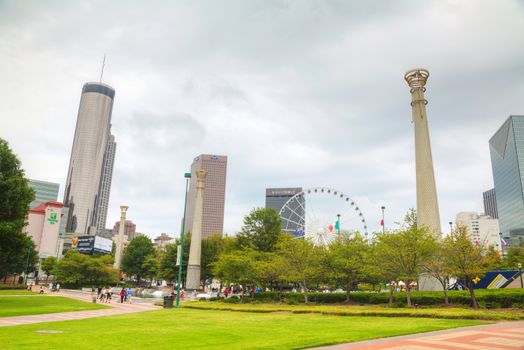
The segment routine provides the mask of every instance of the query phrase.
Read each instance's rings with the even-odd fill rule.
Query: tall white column
[[[125,228],[126,214],[128,207],[129,206],[122,205],[121,207],[120,205],[121,213],[118,236],[117,241],[115,255],[115,259],[113,267],[118,270],[120,269],[121,262],[123,250],[123,245]]]
[[[200,285],[201,265],[201,251],[202,229],[203,196],[204,190],[204,183],[207,173],[205,170],[197,170],[196,173],[197,179],[195,203],[192,227],[190,251],[187,272],[186,288],[190,290],[194,290],[198,289]]]
[[[417,204],[417,227],[427,227],[438,239],[441,235],[441,227],[435,180],[428,124],[426,110],[425,106],[427,102],[424,95],[426,82],[429,76],[429,72],[425,69],[417,68],[407,72],[404,77],[411,89],[410,89],[412,100],[411,105],[415,136],[416,174]]]

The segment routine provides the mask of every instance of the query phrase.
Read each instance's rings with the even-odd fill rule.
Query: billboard
[[[112,250],[112,240],[99,236],[80,236],[78,237],[74,237],[72,244],[72,250],[76,251],[81,253],[90,255],[94,253],[106,254],[110,254]]]
[[[94,252],[105,254],[110,254],[112,251],[112,247],[113,241],[110,239],[99,236],[95,236],[94,244],[93,249]]]

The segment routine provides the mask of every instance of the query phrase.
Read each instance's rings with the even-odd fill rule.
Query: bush
[[[27,286],[22,284],[0,284],[0,290],[23,290],[27,288]]]

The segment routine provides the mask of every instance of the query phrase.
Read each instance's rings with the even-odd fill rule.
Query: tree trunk
[[[394,288],[393,284],[389,283],[389,291],[390,289],[389,298],[389,306],[392,307],[393,303],[393,294]]]
[[[448,288],[449,290],[449,278],[445,278],[444,280],[443,289],[444,293],[444,297],[445,305],[449,305]]]
[[[346,291],[346,302],[349,302],[350,300],[351,285],[352,284],[348,283]]]
[[[409,283],[409,281],[406,285],[406,291],[407,305],[408,307],[412,307],[410,291],[411,291],[411,287]]]
[[[306,282],[304,279],[303,283],[304,295],[305,304],[308,304],[308,291]]]
[[[472,307],[476,310],[480,309],[479,308],[479,306],[475,296],[473,285],[471,281],[469,281],[468,286],[470,294],[471,301],[472,303]]]
[[[279,301],[281,305],[283,301],[282,294],[282,287],[281,283],[278,284],[279,292]]]

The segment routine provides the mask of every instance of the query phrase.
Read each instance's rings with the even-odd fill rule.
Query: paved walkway
[[[82,319],[131,313],[155,310],[162,308],[151,303],[143,303],[125,304],[117,303],[115,299],[112,303],[103,304],[112,307],[108,309],[93,310],[44,314],[38,315],[31,315],[11,317],[0,318],[0,327],[5,326],[13,326],[46,322],[54,322],[61,321]],[[91,302],[91,298],[89,294],[74,292],[63,291],[58,293],[53,293],[54,296],[62,296],[88,302]]]
[[[491,325],[459,328],[457,329],[433,332],[374,340],[370,341],[359,342],[316,348],[314,350],[349,350],[353,349],[366,350],[429,350],[439,349],[468,350],[509,350],[524,349],[524,322],[503,322],[497,324]]]

